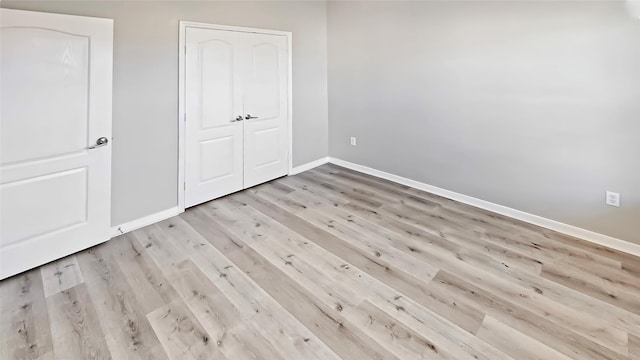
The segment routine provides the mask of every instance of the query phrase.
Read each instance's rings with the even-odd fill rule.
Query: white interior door
[[[185,203],[186,208],[239,190],[243,189],[243,134],[242,121],[237,121],[237,117],[242,115],[242,89],[239,81],[242,69],[238,65],[241,43],[237,32],[225,31],[214,31],[206,29],[186,28],[186,59],[185,82],[186,94]]]
[[[288,66],[287,37],[280,35],[190,27],[186,27],[185,84],[185,208],[285,175],[288,170]]]
[[[2,9],[0,13],[1,108],[0,117],[1,130],[0,239],[0,278],[4,278],[108,240],[110,233],[111,127],[112,20]],[[91,149],[101,137],[101,145]]]
[[[245,39],[247,55],[243,59],[247,61],[245,65],[244,106],[245,115],[244,132],[244,187],[246,188],[286,175],[288,171],[288,64],[287,41],[285,36],[258,34],[247,34]]]

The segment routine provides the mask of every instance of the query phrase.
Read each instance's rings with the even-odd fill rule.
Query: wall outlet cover
[[[620,207],[620,194],[618,193],[613,192],[609,191],[606,191],[606,204],[611,206]]]

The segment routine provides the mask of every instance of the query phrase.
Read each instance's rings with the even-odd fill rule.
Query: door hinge
[[[186,182],[184,182],[183,185],[183,189],[186,190]]]
[[[185,123],[187,120],[187,116],[186,112],[185,111],[183,118]]]

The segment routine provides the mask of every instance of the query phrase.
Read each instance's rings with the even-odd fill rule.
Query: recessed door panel
[[[259,118],[263,120],[277,118],[280,114],[280,83],[281,79],[279,62],[280,60],[278,47],[271,43],[261,43],[252,46],[251,53],[251,64],[250,77],[247,85],[245,99],[245,109],[248,114],[260,114]]]
[[[1,110],[2,164],[53,156],[83,150],[87,147],[89,79],[89,37],[48,29],[24,27],[9,27],[0,29],[3,46],[8,51],[2,55],[2,105]]]
[[[255,164],[257,168],[273,164],[281,160],[279,154],[280,133],[278,127],[274,128],[270,128],[256,131],[251,134],[252,137],[249,141],[253,142],[255,147],[259,149],[263,149],[263,151],[256,153]]]
[[[63,231],[70,227],[85,224],[88,218],[87,207],[87,167],[75,169],[0,185],[0,195],[2,199],[1,236],[0,245],[5,246],[9,244],[48,234],[55,231]]]
[[[4,9],[0,9],[1,117],[1,151],[0,210],[2,214],[0,225],[0,278],[4,278],[84,249],[109,239],[111,232],[110,216],[111,180],[111,122],[112,20]],[[107,138],[99,147],[89,149],[101,137]]]
[[[205,41],[197,45],[198,49],[199,62],[198,64],[201,75],[200,79],[202,114],[201,118],[203,129],[219,126],[229,126],[229,120],[234,118],[234,114],[233,110],[234,104],[233,88],[234,84],[233,67],[233,46],[226,41],[216,40]]]
[[[213,139],[202,142],[200,146],[201,160],[200,158],[201,170],[201,182],[206,182],[220,179],[221,177],[232,176],[236,165],[233,161],[234,157],[234,140],[233,136],[226,136],[221,138]]]

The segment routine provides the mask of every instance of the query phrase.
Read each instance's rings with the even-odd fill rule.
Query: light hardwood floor
[[[640,359],[640,258],[628,255],[397,184],[327,164],[297,176],[287,177],[192,208],[179,216],[114,239],[106,243],[1,282],[1,359],[341,359]]]

